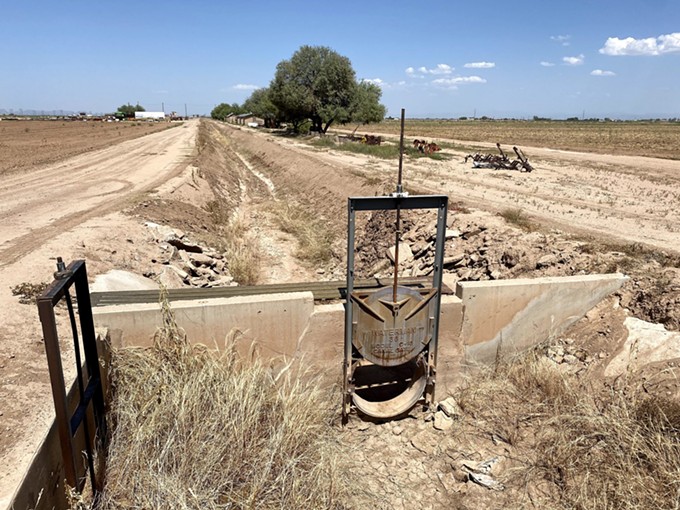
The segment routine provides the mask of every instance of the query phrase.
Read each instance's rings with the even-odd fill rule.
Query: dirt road
[[[0,508],[5,508],[39,441],[53,415],[42,336],[35,306],[20,304],[10,289],[21,283],[49,282],[54,268],[54,256],[61,255],[67,261],[86,255],[89,248],[109,242],[113,251],[122,251],[139,225],[118,213],[132,202],[179,173],[189,164],[194,150],[198,121],[189,121],[182,126],[118,144],[33,170],[0,177]],[[65,369],[72,371],[69,342],[64,340]],[[95,269],[100,255],[88,257],[88,269]]]
[[[107,212],[117,209],[132,195],[154,188],[181,170],[180,164],[192,152],[197,122],[190,122],[181,127],[168,130],[92,152],[35,171],[11,175],[0,180],[0,265],[4,266],[16,261],[59,233],[90,218],[103,215]]]

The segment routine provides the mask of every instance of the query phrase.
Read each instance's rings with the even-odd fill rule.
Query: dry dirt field
[[[461,121],[439,120],[407,120],[405,124],[405,136],[445,139],[463,142],[496,142],[532,147],[543,147],[573,151],[655,157],[680,160],[680,149],[677,140],[680,135],[680,122],[648,122],[532,121],[497,121],[467,120]],[[374,131],[398,135],[400,128],[400,121],[394,120],[375,125],[362,126],[360,130],[370,133]]]
[[[3,156],[0,162],[0,175],[14,171],[27,171],[37,166],[51,163],[124,141],[142,136],[174,126],[174,124],[141,122],[61,121],[5,120],[0,123],[0,151]]]
[[[406,159],[404,179],[408,190],[450,194],[452,227],[466,235],[447,246],[447,255],[461,254],[460,264],[449,272],[457,279],[487,279],[622,271],[632,278],[625,288],[595,309],[564,338],[557,338],[536,356],[570,382],[550,393],[519,386],[517,369],[507,369],[518,391],[505,395],[494,414],[482,404],[494,398],[493,376],[465,385],[457,397],[465,413],[451,432],[432,429],[430,417],[417,413],[391,424],[353,422],[344,435],[365,485],[358,493],[377,508],[402,508],[417,500],[423,508],[472,508],[505,506],[509,508],[577,508],[566,481],[580,468],[560,474],[558,465],[544,465],[529,453],[555,438],[537,433],[550,428],[527,403],[543,406],[557,394],[565,412],[576,412],[566,395],[581,392],[589,384],[604,392],[616,382],[604,375],[605,365],[620,349],[626,337],[616,321],[626,314],[677,330],[680,326],[680,215],[680,161],[638,155],[607,157],[600,154],[565,152],[554,146],[533,147],[510,137],[503,143],[521,145],[536,170],[531,173],[475,169],[462,161],[467,149],[451,138],[440,158]],[[205,284],[205,280],[170,279],[166,271],[168,259],[149,221],[183,231],[187,238],[223,256],[227,262],[212,278],[245,283],[265,283],[344,278],[346,196],[370,196],[393,189],[397,162],[313,145],[313,139],[294,138],[202,120],[118,144],[115,138],[82,155],[0,175],[0,483],[0,507],[4,506],[52,416],[52,405],[37,311],[11,292],[22,284],[38,285],[51,280],[55,256],[86,259],[90,278],[116,267],[178,286]],[[657,396],[677,399],[675,358],[639,370],[625,382]],[[494,474],[509,487],[505,492],[490,491],[464,480],[465,465],[495,457],[502,459]],[[366,219],[361,240],[366,246],[381,246],[383,233],[390,237],[388,222],[377,217]],[[362,271],[369,275],[385,257],[380,249],[362,259]],[[73,197],[67,207],[52,193],[51,182],[61,182],[61,194]],[[71,350],[64,346],[64,365],[72,367]],[[409,131],[409,136],[434,137],[429,131]],[[497,422],[501,410],[511,421]],[[423,219],[407,218],[416,227]]]

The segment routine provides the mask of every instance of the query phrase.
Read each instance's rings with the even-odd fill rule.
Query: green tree
[[[303,46],[289,59],[278,63],[275,76],[270,85],[270,98],[285,120],[293,123],[296,130],[302,121],[310,119],[314,130],[325,133],[333,122],[348,122],[351,118],[351,107],[356,95],[358,86],[350,60],[327,47],[319,46]]]
[[[384,119],[386,112],[386,107],[380,103],[382,91],[378,85],[365,81],[361,81],[357,85],[354,97],[350,107],[350,117],[348,121],[357,122],[357,127],[362,124],[367,124],[373,122],[379,122]]]
[[[243,104],[243,109],[263,119],[264,119],[266,127],[275,127],[279,122],[279,111],[272,101],[269,88],[261,88],[254,91],[250,96]]]
[[[134,117],[134,112],[142,112],[146,111],[145,108],[138,103],[134,106],[129,103],[123,105],[118,108],[118,112],[120,112],[127,117]]]
[[[231,104],[225,103],[219,103],[211,112],[211,118],[218,120],[224,121],[230,113],[238,114],[245,113],[244,108],[236,103]]]

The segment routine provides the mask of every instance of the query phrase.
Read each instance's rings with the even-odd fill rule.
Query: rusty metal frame
[[[355,360],[353,354],[352,329],[353,323],[353,308],[349,298],[354,291],[355,223],[356,211],[367,211],[413,209],[434,209],[438,212],[435,252],[432,280],[432,288],[436,290],[434,312],[435,317],[432,338],[428,346],[427,363],[428,367],[426,396],[426,401],[431,404],[434,400],[434,395],[441,302],[443,263],[448,197],[444,195],[417,195],[409,196],[404,193],[397,193],[391,196],[375,197],[349,197],[348,202],[347,258],[347,281],[345,319],[343,375],[343,421],[346,421],[350,411],[353,391],[353,371]],[[399,270],[395,267],[395,274]]]
[[[77,260],[70,263],[67,268],[59,257],[54,281],[37,300],[39,315],[42,327],[61,448],[65,478],[70,486],[81,492],[85,484],[85,476],[80,474],[83,470],[78,468],[78,460],[80,453],[76,451],[74,437],[82,425],[84,433],[86,453],[91,486],[95,500],[101,488],[95,469],[95,450],[101,449],[103,455],[107,436],[106,431],[105,405],[85,261]],[[55,312],[55,308],[62,300],[66,303],[73,337],[77,375],[78,401],[74,411],[70,412],[67,398]],[[84,354],[84,374],[75,313],[70,290],[75,289],[77,309]],[[94,419],[94,430],[90,430],[87,414],[91,406]]]

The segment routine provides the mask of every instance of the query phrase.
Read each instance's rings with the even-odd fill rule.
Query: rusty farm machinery
[[[474,168],[486,168],[512,170],[517,170],[523,172],[530,172],[534,170],[533,166],[529,163],[528,159],[518,147],[514,146],[512,147],[518,159],[511,160],[502,149],[500,143],[495,143],[500,153],[501,154],[486,154],[476,153],[465,156],[465,162],[467,163],[468,159],[472,159]]]

